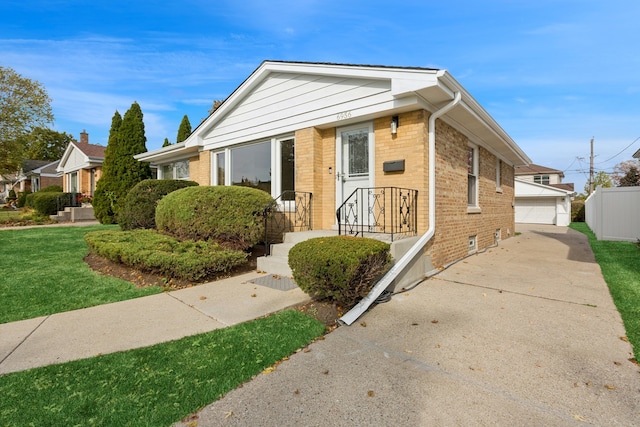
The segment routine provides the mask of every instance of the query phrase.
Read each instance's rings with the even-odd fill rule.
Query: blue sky
[[[179,2],[123,1],[4,0],[0,5],[0,64],[43,84],[51,97],[56,129],[76,136],[85,128],[92,143],[106,144],[112,116],[116,109],[122,114],[137,100],[144,114],[148,150],[159,149],[165,137],[174,143],[182,115],[187,114],[194,129],[206,117],[214,99],[224,99],[266,59],[281,60],[446,68],[498,122],[535,163],[565,171],[565,182],[574,182],[581,192],[589,170],[589,140],[595,138],[595,168],[611,172],[614,165],[629,158],[640,146],[640,3],[636,0],[599,1],[589,0],[471,0],[428,1],[326,0],[267,1],[251,0],[183,0]]]

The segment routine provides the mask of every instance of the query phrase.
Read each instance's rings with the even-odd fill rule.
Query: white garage
[[[569,225],[571,218],[571,198],[572,192],[554,187],[516,179],[515,182],[515,223],[522,223],[551,224],[562,226]]]

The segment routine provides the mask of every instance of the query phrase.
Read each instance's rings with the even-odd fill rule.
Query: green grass
[[[587,235],[593,252],[608,286],[614,302],[623,320],[628,338],[634,348],[636,361],[640,359],[640,248],[632,242],[608,241],[597,240],[594,234],[585,223],[571,223],[570,227]]]
[[[160,287],[138,288],[130,282],[97,274],[84,263],[83,258],[89,251],[83,237],[86,231],[113,229],[118,226],[79,226],[77,227],[54,227],[13,230],[0,230],[0,299],[2,306],[0,313],[0,323],[22,320],[50,314],[129,299],[161,292]]]
[[[22,213],[20,211],[10,210],[0,210],[0,224],[6,224],[18,222],[21,220]]]
[[[167,426],[198,410],[308,343],[324,332],[324,325],[314,319],[296,311],[288,310],[260,319],[220,330],[154,346],[0,376],[0,425],[126,426]]]

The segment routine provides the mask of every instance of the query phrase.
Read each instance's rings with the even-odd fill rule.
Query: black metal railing
[[[57,211],[63,211],[67,207],[77,207],[81,205],[79,197],[82,193],[61,193],[56,199],[57,207]]]
[[[417,204],[418,190],[394,187],[373,187],[371,188],[357,188],[336,211],[339,234],[358,235],[363,236],[367,233],[382,233],[390,235],[392,242],[395,235],[417,235]]]
[[[272,202],[264,208],[263,212],[264,222],[264,232],[265,256],[270,255],[270,244],[282,242],[284,232],[305,231],[312,229],[312,193],[308,192],[292,191],[285,191]]]

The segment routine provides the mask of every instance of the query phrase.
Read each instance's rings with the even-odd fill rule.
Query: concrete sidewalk
[[[249,282],[255,278],[264,276],[264,274],[250,273],[185,289],[140,298],[0,325],[0,375],[11,372],[152,345],[214,330],[260,317],[309,300],[308,296],[298,288],[285,292]]]
[[[260,375],[178,425],[191,426],[331,426],[354,425],[395,426],[468,425],[533,425],[537,426],[598,425],[638,426],[640,422],[640,368],[628,360],[633,356],[630,344],[623,339],[625,331],[585,236],[562,226],[517,226],[521,235],[502,241],[499,246],[459,262],[410,291],[394,296],[390,302],[376,306],[350,327],[343,326],[280,365],[272,373]]]

